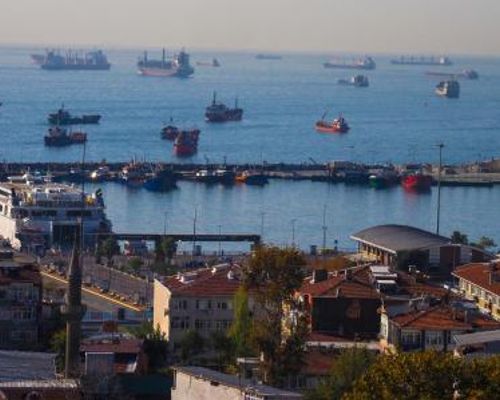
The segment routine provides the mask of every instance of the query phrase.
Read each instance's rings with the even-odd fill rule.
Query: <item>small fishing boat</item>
[[[411,191],[429,191],[432,184],[432,177],[429,175],[425,175],[422,173],[417,171],[403,176],[401,182],[404,188]]]
[[[243,183],[248,185],[263,186],[269,182],[267,176],[261,172],[257,171],[246,170],[236,175],[235,179],[237,183]]]
[[[325,120],[326,112],[320,120],[316,122],[315,126],[316,132],[327,133],[347,133],[350,129],[349,125],[345,119],[341,114],[331,122]]]

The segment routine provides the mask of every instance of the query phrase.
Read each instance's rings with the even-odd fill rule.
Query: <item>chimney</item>
[[[80,376],[80,354],[81,320],[83,316],[84,312],[81,301],[81,291],[82,275],[80,261],[81,233],[82,225],[80,220],[75,230],[75,238],[71,261],[69,266],[68,283],[68,289],[66,303],[63,307],[62,312],[66,320],[66,344],[65,367],[65,378],[76,378]]]

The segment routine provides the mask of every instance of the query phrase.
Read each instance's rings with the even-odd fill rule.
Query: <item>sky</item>
[[[0,44],[18,44],[123,47],[181,47],[201,49],[290,51],[385,53],[486,54],[500,55],[500,1],[494,0],[189,0],[0,0]]]

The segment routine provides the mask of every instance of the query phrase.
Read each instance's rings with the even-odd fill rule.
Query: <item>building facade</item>
[[[37,345],[39,337],[39,328],[41,316],[42,282],[38,266],[32,257],[19,254],[8,248],[1,248],[0,253],[0,348],[7,349],[29,349]]]
[[[476,263],[465,265],[457,269],[453,274],[457,282],[457,286],[462,294],[467,298],[476,302],[477,306],[483,311],[488,313],[495,319],[500,321],[500,261],[493,261],[488,263]]]
[[[233,319],[233,300],[234,296],[241,285],[241,277],[239,267],[224,264],[216,267],[203,269],[167,278],[161,281],[155,279],[154,286],[154,327],[158,326],[172,347],[176,348],[180,341],[189,330],[195,330],[203,337],[208,339],[213,332],[220,331],[224,332],[231,326]],[[249,300],[249,306],[251,313],[255,307],[254,301],[250,295]]]

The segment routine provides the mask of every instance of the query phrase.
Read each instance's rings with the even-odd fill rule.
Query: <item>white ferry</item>
[[[111,223],[105,216],[103,199],[100,191],[89,195],[84,193],[77,187],[48,181],[39,176],[34,176],[29,173],[22,176],[14,177],[9,177],[7,182],[0,182],[0,236],[10,241],[11,245],[16,249],[27,248],[38,248],[63,247],[72,245],[76,230],[82,220],[84,237],[84,248],[95,243],[97,234],[111,231]]]

